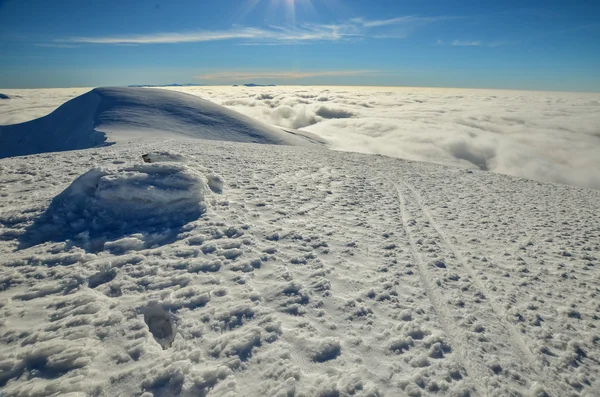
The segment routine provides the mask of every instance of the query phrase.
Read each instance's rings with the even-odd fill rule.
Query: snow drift
[[[302,146],[308,146],[324,142],[308,133],[303,133],[296,131],[285,131],[279,128],[270,126],[249,117],[189,94],[157,89],[135,88],[97,88],[67,102],[47,116],[20,124],[0,127],[0,158],[39,153],[89,148],[142,137],[173,138],[189,138]]]
[[[45,213],[28,228],[21,241],[22,248],[50,241],[58,241],[69,240],[74,244],[91,251],[106,249],[113,252],[123,252],[145,248],[166,243],[179,233],[180,227],[197,218],[204,212],[204,197],[207,187],[202,173],[195,169],[182,164],[170,162],[164,163],[137,165],[121,169],[111,170],[98,168],[92,169],[80,176],[64,191],[56,196]]]

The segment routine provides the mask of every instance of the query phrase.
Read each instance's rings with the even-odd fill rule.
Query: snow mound
[[[168,90],[125,87],[127,88],[97,88],[67,102],[47,116],[24,123],[0,127],[0,158],[48,152],[83,149],[142,138],[193,138],[214,140],[299,146],[310,146],[325,143],[309,133],[287,132],[193,95]]]
[[[59,241],[70,240],[75,244],[92,251],[106,249],[112,252],[124,252],[142,249],[167,243],[179,233],[182,226],[193,220],[198,219],[204,211],[204,195],[207,190],[204,176],[198,171],[183,164],[166,163],[140,165],[114,170],[95,168],[78,177],[69,187],[54,199],[44,214],[26,231],[21,242],[22,249],[48,241]]]

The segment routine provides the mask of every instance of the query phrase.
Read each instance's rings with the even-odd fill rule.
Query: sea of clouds
[[[256,88],[237,87],[217,88],[186,88],[186,90],[271,124],[306,130],[317,134],[328,140],[334,149],[380,154],[414,160],[481,169],[543,181],[555,182],[600,189],[600,94],[425,88],[339,87],[264,87]]]
[[[270,124],[313,132],[328,140],[333,149],[380,154],[414,160],[486,170],[543,181],[547,181],[600,189],[600,94],[488,90],[426,88],[350,87],[281,87],[194,87],[168,88],[197,95]],[[10,107],[0,103],[0,124],[8,124],[38,117],[86,89],[60,89],[54,90],[22,90],[6,92],[22,105]]]

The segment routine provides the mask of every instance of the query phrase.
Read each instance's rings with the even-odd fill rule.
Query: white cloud
[[[507,42],[503,41],[490,42],[486,42],[479,40],[455,40],[451,42],[446,42],[441,39],[436,40],[436,45],[445,45],[447,44],[453,46],[478,46],[493,47],[497,47],[502,46],[507,44]]]
[[[600,136],[596,127],[600,124],[600,94],[481,90],[369,87],[280,87],[259,88],[207,87],[182,88],[183,91],[196,94],[271,124],[294,128],[302,128],[328,139],[334,149],[381,154],[414,160],[481,169],[538,180],[555,182],[600,189]]]
[[[460,19],[463,17],[448,16],[420,17],[416,16],[403,16],[384,20],[369,20],[355,19],[355,21],[359,21],[363,23],[361,24],[366,27],[377,27],[393,25],[407,25],[424,24],[429,23],[449,20],[456,19]]]
[[[71,44],[55,43],[37,43],[39,44],[34,44],[35,46],[45,48],[77,48],[80,46]]]
[[[455,40],[450,44],[453,46],[481,46],[483,42],[479,41],[465,41]]]
[[[390,156],[455,166],[476,168],[533,179],[600,189],[600,132],[600,93],[566,93],[490,90],[383,87],[224,87],[206,86],[175,89],[203,97],[273,125],[306,129],[330,141],[332,149],[382,154]],[[46,114],[67,100],[88,90],[74,88],[55,90],[4,90],[12,98],[0,117],[0,125],[26,121]],[[280,79],[339,75],[343,73],[372,73],[368,71],[257,72],[239,73],[232,71],[212,74],[215,80],[234,77]]]
[[[55,42],[79,43],[96,44],[162,44],[175,43],[198,42],[214,41],[238,39],[272,39],[276,37],[283,37],[284,35],[259,29],[249,28],[235,29],[225,31],[205,31],[182,33],[156,33],[141,35],[113,36],[95,37],[73,37],[60,39],[56,39]]]
[[[338,24],[301,24],[295,27],[281,26],[271,26],[263,28],[247,27],[233,27],[227,30],[205,31],[177,32],[99,36],[79,36],[53,39],[53,43],[70,43],[119,45],[126,44],[166,44],[234,40],[239,40],[245,43],[278,44],[284,44],[296,42],[309,42],[351,40],[361,38],[405,38],[417,27],[430,23],[457,18],[448,16],[426,17],[404,16],[386,20],[366,20],[359,18],[352,19]],[[379,28],[386,28],[394,28],[387,32]],[[377,28],[377,32],[372,31]]]
[[[353,25],[302,25],[295,28],[272,26],[266,29],[256,28],[234,28],[229,30],[217,31],[180,32],[164,33],[156,33],[140,35],[109,36],[99,37],[74,37],[55,39],[56,43],[116,44],[163,44],[239,40],[252,43],[277,43],[281,44],[295,42],[335,41],[365,36]]]

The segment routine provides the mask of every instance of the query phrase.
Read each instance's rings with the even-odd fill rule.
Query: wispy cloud
[[[441,46],[447,45],[454,46],[467,46],[476,47],[480,46],[487,47],[496,47],[505,45],[507,43],[503,41],[491,42],[486,42],[479,40],[455,40],[447,42],[439,39],[436,41],[436,45]]]
[[[38,47],[49,48],[75,48],[80,47],[77,45],[60,43],[36,43],[38,44],[33,44]]]
[[[235,82],[242,81],[246,81],[250,79],[289,80],[298,80],[307,78],[322,77],[338,77],[357,76],[377,74],[377,71],[365,70],[329,70],[327,71],[240,71],[226,71],[202,74],[194,77],[199,80],[222,81],[230,81]]]
[[[63,43],[111,44],[161,44],[178,43],[201,42],[240,39],[260,39],[273,38],[277,32],[271,32],[259,29],[249,28],[235,29],[225,31],[210,31],[157,33],[118,36],[80,37],[74,37],[55,39],[54,42]]]
[[[107,45],[126,44],[163,44],[237,40],[247,43],[270,44],[284,44],[298,42],[339,41],[366,38],[406,38],[410,32],[418,26],[439,21],[458,18],[446,16],[428,17],[404,16],[386,20],[366,20],[359,18],[335,24],[301,24],[295,27],[281,26],[270,26],[262,28],[248,27],[235,27],[225,30],[182,32],[172,32],[101,36],[82,36],[53,39],[53,43],[103,44]],[[386,32],[381,28],[387,28],[391,30]]]
[[[424,24],[442,21],[457,19],[461,19],[464,17],[454,16],[436,16],[430,17],[408,16],[399,17],[383,20],[364,20],[360,18],[352,20],[361,23],[365,27],[378,27],[394,25],[407,25]]]
[[[479,41],[467,41],[455,40],[450,44],[453,46],[481,46],[483,42]]]
[[[138,35],[91,37],[74,37],[55,39],[55,43],[118,44],[163,44],[239,40],[256,43],[279,43],[300,42],[335,41],[365,36],[353,26],[349,25],[303,25],[295,28],[272,26],[264,29],[258,28],[234,28],[222,31],[206,31],[157,33]]]

